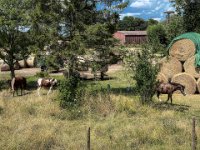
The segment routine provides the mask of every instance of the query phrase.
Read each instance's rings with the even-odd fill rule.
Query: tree
[[[127,31],[142,30],[146,30],[147,26],[147,22],[140,18],[138,18],[130,16],[127,16],[123,18],[124,19],[120,21],[119,24],[118,30],[122,30],[123,32],[123,30]]]
[[[0,0],[0,58],[4,60],[9,66],[11,71],[11,78],[15,77],[14,64],[19,60],[28,55],[29,53],[28,47],[30,43],[29,34],[29,32],[25,32],[26,28],[29,26],[28,17],[26,12],[28,1],[14,0],[8,0],[10,1],[4,0]]]
[[[172,17],[171,15],[170,21],[169,23],[165,23],[164,26],[166,30],[166,33],[168,41],[172,41],[173,39],[174,38],[180,35],[181,34],[185,33],[185,30],[183,24],[184,24],[183,19],[183,17],[179,15],[173,15]]]
[[[200,32],[200,25],[199,27],[200,21],[200,4],[199,0],[173,0],[170,2],[174,3],[174,5],[176,9],[176,10],[180,16],[183,16],[183,24],[184,28],[186,31],[187,32]]]
[[[110,55],[111,49],[114,45],[115,44],[115,40],[112,35],[112,34],[109,30],[108,26],[106,24],[102,24],[98,23],[99,24],[92,25],[87,28],[86,33],[86,46],[91,49],[93,49],[92,53],[93,57],[93,67],[92,65],[94,72],[100,70],[101,75],[101,79],[104,79],[105,71],[106,73],[108,69],[108,65],[110,62]]]
[[[152,46],[153,50],[154,53],[158,52],[162,52],[160,53],[165,54],[164,48],[167,46],[167,38],[166,31],[163,25],[161,24],[156,24],[158,25],[149,26],[147,30],[149,44]]]
[[[148,26],[153,25],[155,25],[159,23],[158,21],[153,19],[149,19],[147,22]]]

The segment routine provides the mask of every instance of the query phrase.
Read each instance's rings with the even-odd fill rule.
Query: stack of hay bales
[[[195,92],[199,92],[200,94],[200,66],[197,67],[198,56],[198,54],[200,59],[200,34],[194,33],[187,33],[175,38],[172,42],[169,47],[169,56],[164,58],[160,61],[160,72],[157,76],[158,80],[165,82],[171,79],[173,83],[174,82],[179,83],[185,86],[185,92],[188,94],[194,94]]]

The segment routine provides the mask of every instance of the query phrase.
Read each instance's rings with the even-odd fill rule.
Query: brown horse
[[[13,92],[13,98],[16,90],[18,96],[18,90],[20,87],[21,91],[21,97],[22,95],[22,90],[25,90],[26,86],[26,78],[21,76],[17,77],[14,77],[11,81],[11,88]]]
[[[161,99],[159,99],[159,95],[162,94],[168,94],[168,98],[166,102],[170,99],[171,101],[171,105],[172,103],[172,96],[175,91],[179,90],[184,96],[186,95],[184,91],[185,88],[186,87],[178,83],[176,83],[169,81],[169,83],[159,83],[159,84],[156,89],[158,99],[161,101]]]

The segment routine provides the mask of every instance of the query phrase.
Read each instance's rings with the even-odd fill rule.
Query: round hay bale
[[[16,70],[19,70],[20,68],[19,62],[17,61],[14,66],[15,71]]]
[[[28,67],[31,67],[29,68],[35,67],[36,63],[36,61],[35,57],[31,56],[30,56],[26,61]]]
[[[1,71],[10,71],[10,69],[9,65],[5,64],[4,64],[2,65],[1,66]],[[15,71],[16,70],[19,70],[20,68],[19,63],[17,61],[14,66]]]
[[[3,65],[4,62],[1,58],[0,61],[0,65]]]
[[[200,77],[197,81],[197,89],[200,94]]]
[[[171,78],[176,74],[181,73],[183,68],[182,69],[182,65],[181,62],[174,57],[163,57],[165,58],[161,59],[160,64],[160,72],[164,74],[165,75],[167,79]]]
[[[193,56],[188,59],[186,61],[183,66],[184,66],[184,68],[185,72],[190,74],[196,78],[199,78],[200,76],[200,68],[196,68],[195,63],[195,56]]]
[[[10,67],[6,64],[2,64],[4,65],[1,65],[1,69],[2,73],[4,71],[10,71]]]
[[[167,83],[168,81],[167,77],[162,73],[160,71],[157,76],[156,80],[160,82]]]
[[[176,74],[172,79],[172,82],[178,83],[184,85],[185,87],[185,93],[188,94],[194,94],[196,91],[196,87],[197,87],[195,78],[189,74],[187,73],[178,73],[180,74]],[[179,91],[176,93],[180,93]]]
[[[183,39],[179,40],[173,43],[174,44],[170,47],[169,52],[170,56],[172,56],[176,58],[181,61],[186,61],[186,60],[194,55],[195,55],[196,49],[195,45],[191,40],[187,39]]]
[[[27,64],[25,60],[21,60],[17,63],[19,63],[20,68],[26,68],[27,66]]]

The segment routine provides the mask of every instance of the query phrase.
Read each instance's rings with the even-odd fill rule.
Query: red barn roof
[[[145,31],[116,31],[119,32],[125,35],[147,35],[147,32]]]

